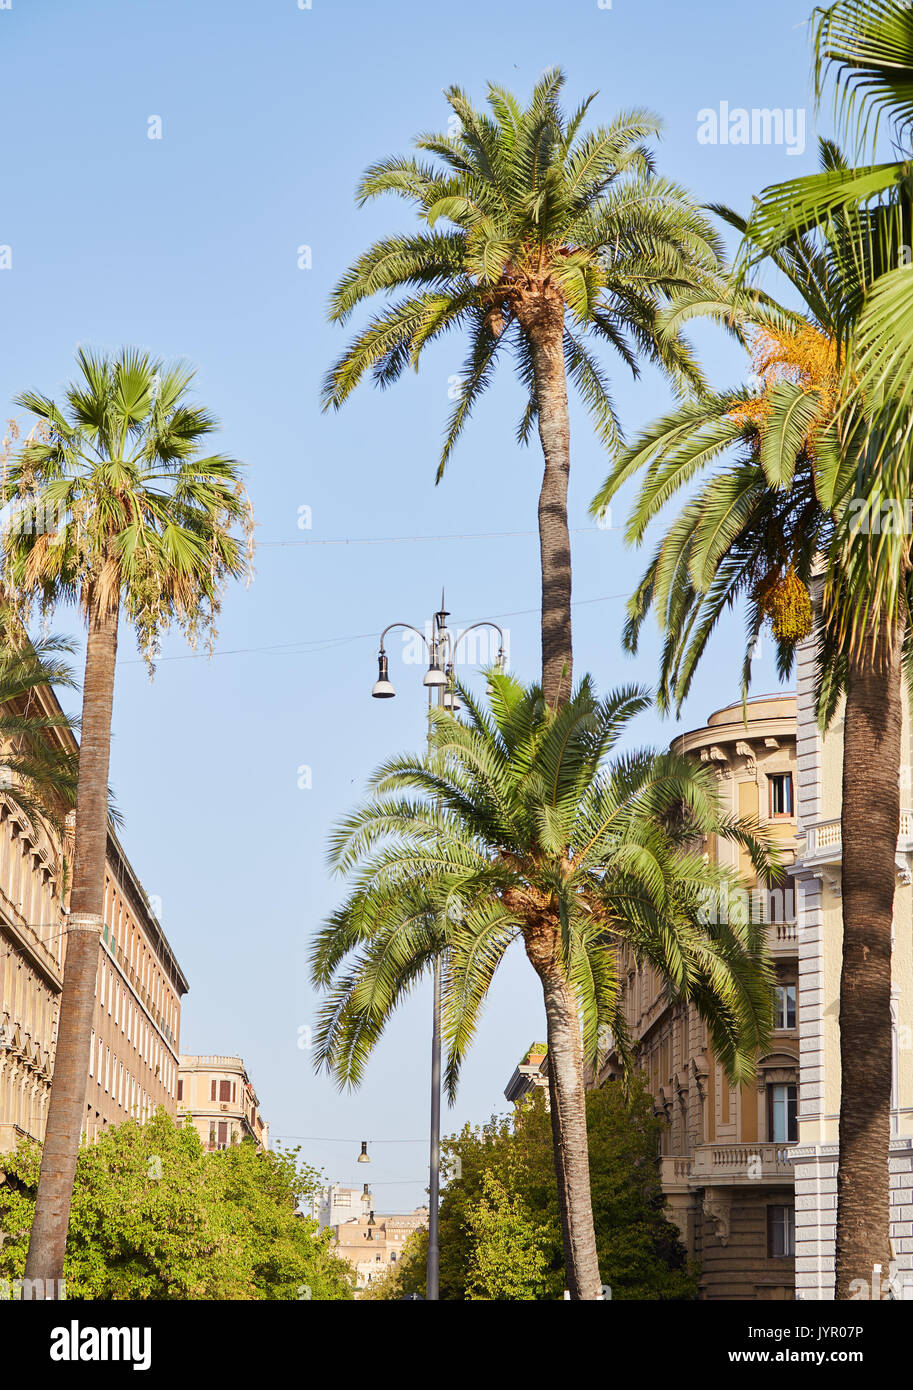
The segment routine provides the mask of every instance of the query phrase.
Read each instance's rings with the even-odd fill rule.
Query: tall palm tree
[[[4,494],[56,522],[52,527],[12,528],[4,534],[4,588],[25,615],[34,601],[46,610],[62,599],[76,602],[86,622],[87,634],[76,806],[74,860],[67,947],[55,1063],[36,1206],[25,1276],[44,1280],[62,1278],[72,1188],[82,1128],[103,903],[108,824],[107,786],[119,618],[123,615],[136,631],[141,650],[152,667],[160,635],[174,622],[193,639],[216,618],[225,581],[245,570],[245,547],[237,532],[249,516],[236,460],[204,451],[216,421],[188,395],[194,373],[184,365],[169,366],[137,350],[123,349],[111,357],[78,350],[78,378],[66,388],[62,403],[30,391],[17,401],[39,420],[7,475]]]
[[[499,85],[488,87],[489,114],[478,111],[458,87],[445,92],[460,133],[417,138],[415,147],[438,162],[395,156],[369,168],[358,187],[359,204],[391,192],[413,203],[422,227],[415,233],[384,238],[359,257],[341,279],[331,298],[330,319],[344,323],[361,303],[379,293],[397,296],[359,332],[325,379],[324,406],[339,408],[367,373],[379,387],[390,386],[408,365],[417,366],[426,347],[454,329],[466,332],[468,348],[438,467],[438,480],[477,401],[491,382],[499,357],[509,350],[528,399],[517,437],[525,443],[536,425],[545,459],[538,511],[542,594],[542,685],[549,704],[566,699],[572,687],[571,562],[567,509],[570,450],[568,377],[576,388],[603,443],[613,450],[620,438],[607,378],[593,347],[607,345],[637,374],[640,357],[661,364],[679,391],[701,381],[693,357],[680,337],[656,334],[658,306],[676,290],[710,284],[718,266],[718,244],[707,222],[680,186],[657,176],[644,142],[659,133],[659,121],[645,111],[624,112],[607,127],[582,128],[594,95],[566,119],[558,104],[564,76],[556,69],[542,75],[525,110]]]
[[[735,290],[727,306],[693,300],[681,310],[727,316],[750,338],[761,386],[716,394],[661,421],[631,446],[593,504],[602,507],[627,477],[646,469],[627,535],[639,544],[651,520],[676,493],[733,447],[740,452],[701,485],[661,539],[629,610],[626,644],[633,650],[648,609],[657,610],[665,636],[660,694],[665,703],[680,705],[719,617],[740,598],[746,598],[747,637],[743,684],[747,689],[755,640],[766,618],[773,622],[781,674],[788,675],[797,643],[811,632],[812,612],[807,589],[815,566],[825,561],[819,652],[819,719],[828,726],[845,693],[842,823],[843,964],[840,995],[841,1093],[837,1229],[837,1297],[848,1297],[851,1280],[870,1275],[873,1263],[889,1264],[890,1197],[889,1178],[891,1067],[890,965],[899,805],[902,665],[913,675],[913,643],[909,626],[910,574],[903,576],[892,627],[882,622],[874,646],[853,640],[855,617],[872,605],[873,552],[882,537],[852,534],[853,499],[872,455],[872,431],[854,387],[853,330],[891,242],[879,217],[842,209],[819,234],[790,235],[772,256],[805,301],[806,315],[788,314],[767,298]],[[847,171],[833,146],[822,146],[826,171]],[[730,213],[728,217],[754,246],[751,227]]]
[[[390,1017],[437,955],[443,957],[443,1034],[448,1053],[446,1083],[451,1099],[495,971],[511,943],[519,939],[541,983],[546,1011],[552,1124],[568,1286],[572,1299],[598,1299],[600,1282],[593,1227],[584,1099],[584,1062],[598,1064],[612,1039],[627,1054],[617,954],[624,947],[663,976],[670,997],[693,1002],[707,1022],[716,1054],[733,1080],[749,1077],[769,1026],[771,980],[762,927],[737,914],[705,912],[708,894],[730,896],[737,885],[729,870],[706,863],[695,841],[712,832],[745,846],[761,873],[772,868],[751,824],[723,816],[710,770],[672,753],[635,752],[607,761],[631,718],[649,704],[647,693],[628,688],[599,701],[587,677],[564,706],[550,707],[540,690],[493,671],[489,709],[461,689],[466,721],[435,711],[429,756],[392,758],[374,774],[371,797],[334,835],[330,860],[351,882],[350,895],[318,935],[312,951],[312,979],[329,993],[318,1029],[317,1058],[343,1084],[357,1084]]]

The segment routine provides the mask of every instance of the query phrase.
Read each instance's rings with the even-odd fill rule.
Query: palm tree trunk
[[[538,428],[544,456],[544,470],[538,506],[541,572],[541,607],[542,687],[547,703],[553,706],[564,703],[571,694],[573,670],[571,612],[571,556],[567,506],[570,459],[568,397],[563,343],[564,303],[559,296],[545,292],[516,311],[530,345],[538,406]]]
[[[94,586],[89,589],[87,638],[77,796],[73,879],[54,1067],[38,1189],[25,1272],[28,1280],[62,1280],[75,1170],[84,1121],[100,936],[103,921],[108,812],[108,777],[118,623],[118,602],[99,604]]]
[[[557,959],[559,935],[556,931],[548,944],[542,937],[527,938],[527,952],[542,984],[546,1012],[551,1125],[566,1275],[571,1300],[597,1300],[602,1297],[591,1200],[582,1043],[576,997]]]
[[[888,626],[882,628],[874,651],[849,658],[843,756],[842,847],[843,953],[840,989],[841,1086],[836,1237],[836,1299],[850,1299],[853,1280],[864,1280],[870,1288],[874,1264],[880,1264],[886,1288],[890,1258],[890,1195],[889,1166],[892,1069],[891,974],[893,908],[896,877],[895,854],[899,830],[902,715],[901,626],[890,644]]]

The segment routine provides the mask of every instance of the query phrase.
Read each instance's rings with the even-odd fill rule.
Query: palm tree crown
[[[635,752],[605,763],[629,720],[649,703],[645,692],[627,688],[599,702],[587,677],[557,713],[546,707],[540,690],[493,671],[489,710],[461,690],[466,722],[438,711],[428,758],[393,758],[373,775],[371,799],[339,828],[333,840],[331,862],[352,881],[350,895],[317,937],[312,956],[314,982],[330,991],[318,1035],[318,1058],[343,1083],[357,1083],[389,1017],[438,953],[444,957],[443,1032],[448,1051],[447,1084],[451,1096],[495,971],[510,943],[521,938],[537,971],[547,955],[570,983],[582,1015],[585,1055],[596,1064],[611,1042],[626,1050],[616,953],[624,947],[659,971],[673,997],[692,1000],[708,1022],[716,1054],[732,1077],[749,1077],[769,1024],[770,982],[761,925],[742,914],[707,910],[709,897],[731,901],[738,884],[728,870],[708,863],[694,843],[712,832],[744,845],[762,874],[773,868],[750,825],[721,815],[712,774],[690,760],[672,753]]]
[[[174,620],[194,637],[203,625],[213,626],[224,580],[245,571],[245,545],[234,529],[250,524],[237,461],[223,455],[203,453],[203,444],[217,424],[207,412],[187,398],[194,373],[183,365],[168,366],[144,353],[125,348],[112,358],[80,348],[76,354],[80,377],[66,389],[62,405],[35,391],[22,394],[17,402],[38,416],[38,422],[3,480],[2,501],[15,500],[23,515],[42,518],[38,524],[11,526],[4,534],[6,588],[22,610],[35,598],[46,608],[63,599],[77,600],[82,608],[119,606],[136,629],[144,655],[152,661],[160,635]]]
[[[397,157],[381,161],[366,172],[358,189],[359,203],[392,192],[414,204],[425,231],[382,239],[357,259],[332,293],[331,318],[344,323],[361,302],[379,293],[407,292],[364,327],[326,377],[324,405],[338,408],[367,372],[379,386],[389,386],[436,339],[457,328],[468,333],[468,349],[439,464],[439,478],[477,399],[489,384],[498,358],[506,348],[514,352],[529,399],[517,435],[526,442],[539,412],[531,337],[547,319],[558,322],[568,372],[605,443],[614,448],[620,437],[606,376],[591,347],[601,339],[637,373],[640,353],[662,364],[680,389],[700,381],[694,358],[680,338],[656,336],[658,302],[679,288],[711,281],[718,265],[718,242],[707,221],[678,185],[657,175],[645,142],[659,132],[659,120],[641,109],[623,113],[608,126],[583,130],[592,95],[566,120],[557,104],[564,77],[555,69],[544,74],[525,110],[501,86],[489,85],[489,115],[477,110],[458,87],[445,92],[460,133],[423,135],[414,143],[439,162]]]

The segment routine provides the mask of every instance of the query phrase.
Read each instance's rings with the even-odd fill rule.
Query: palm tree
[[[902,664],[913,672],[913,645],[909,626],[910,574],[903,575],[892,626],[882,621],[874,647],[854,640],[855,615],[870,613],[877,566],[871,558],[882,537],[852,534],[850,503],[872,455],[872,431],[853,386],[853,330],[891,242],[879,217],[842,209],[819,234],[789,235],[772,256],[807,305],[805,316],[789,314],[766,297],[734,291],[727,305],[686,302],[681,313],[710,312],[737,324],[750,341],[761,387],[718,393],[661,421],[631,446],[593,504],[603,507],[625,479],[646,469],[627,535],[634,544],[670,498],[733,447],[741,451],[702,484],[661,539],[631,605],[625,641],[633,651],[647,610],[656,608],[665,636],[660,693],[664,703],[680,706],[719,617],[742,597],[748,600],[743,688],[748,689],[753,646],[765,620],[772,620],[781,675],[789,674],[797,642],[810,635],[813,617],[808,588],[815,567],[826,560],[819,639],[819,720],[825,729],[845,693],[842,823],[843,964],[840,995],[841,1094],[837,1229],[837,1297],[848,1297],[850,1282],[879,1262],[888,1268],[890,1216],[889,1168],[891,1069],[890,961],[899,805]],[[839,174],[848,168],[833,146],[823,145],[825,170]],[[753,249],[751,226],[727,212]]]
[[[844,127],[864,146],[883,118],[894,136],[900,159],[829,169],[767,188],[757,202],[750,221],[751,243],[761,255],[788,236],[821,224],[848,206],[880,209],[887,234],[881,271],[855,326],[854,369],[858,393],[890,406],[893,417],[880,423],[880,432],[890,438],[900,424],[907,447],[913,428],[913,287],[908,273],[913,257],[913,164],[908,152],[913,121],[913,12],[907,0],[842,0],[816,10],[814,37],[816,98],[820,99],[827,75],[835,75],[837,106]]]
[[[76,801],[77,763],[70,746],[73,726],[67,715],[52,712],[41,698],[47,687],[75,684],[67,658],[73,647],[69,640],[54,635],[30,641],[12,609],[0,607],[0,786],[5,797],[31,819],[45,822],[60,840],[64,830],[66,814]]]
[[[592,348],[602,342],[636,373],[641,356],[662,365],[678,391],[701,382],[691,353],[679,337],[656,334],[658,307],[674,291],[711,283],[718,264],[716,240],[706,220],[679,186],[656,175],[644,142],[659,133],[659,121],[644,110],[622,113],[608,126],[585,132],[582,126],[594,95],[566,119],[557,101],[565,79],[553,69],[540,79],[525,111],[512,94],[492,83],[487,94],[490,114],[478,111],[458,87],[445,92],[460,133],[422,136],[414,144],[438,163],[394,156],[368,169],[356,193],[360,204],[389,192],[413,202],[423,228],[415,233],[384,238],[363,254],[343,276],[332,295],[330,318],[343,323],[365,299],[402,292],[360,331],[326,377],[323,408],[339,408],[368,372],[379,387],[390,386],[408,365],[417,366],[426,347],[454,329],[466,331],[468,348],[438,467],[438,480],[476,402],[490,383],[499,357],[509,349],[528,399],[517,437],[525,443],[536,425],[545,459],[538,511],[542,593],[542,685],[548,703],[566,700],[572,687],[571,566],[567,503],[570,456],[568,377],[576,388],[604,445],[614,450],[620,435],[606,375]]]
[[[124,348],[112,357],[77,351],[78,379],[66,388],[62,405],[39,393],[27,392],[17,401],[39,419],[6,478],[4,494],[55,525],[10,528],[4,535],[4,586],[20,612],[27,615],[34,601],[46,610],[62,599],[76,602],[86,622],[87,635],[75,823],[74,868],[54,1073],[26,1277],[45,1280],[62,1278],[72,1186],[81,1133],[103,903],[108,824],[107,788],[118,625],[121,613],[136,630],[142,652],[152,668],[160,635],[174,622],[194,639],[218,614],[223,583],[245,570],[244,544],[235,531],[249,516],[236,460],[203,450],[216,421],[188,397],[194,373],[184,365],[168,366],[140,351]]]
[[[388,1020],[437,955],[443,957],[443,1034],[448,1054],[445,1078],[451,1100],[494,973],[511,943],[519,939],[541,983],[546,1010],[552,1126],[568,1285],[572,1299],[597,1299],[601,1294],[590,1197],[584,1094],[584,1062],[597,1065],[613,1043],[628,1057],[617,956],[624,947],[663,976],[670,998],[692,1001],[707,1022],[716,1053],[732,1079],[750,1077],[769,1025],[771,980],[762,927],[736,914],[706,912],[708,894],[730,896],[737,885],[730,871],[707,863],[694,842],[713,832],[745,846],[761,873],[772,869],[751,825],[722,816],[712,772],[674,753],[634,752],[606,763],[630,719],[650,703],[646,692],[628,688],[599,701],[587,677],[564,706],[550,707],[540,690],[493,671],[488,709],[461,689],[466,722],[436,710],[429,756],[392,758],[373,775],[371,798],[338,829],[331,844],[331,863],[350,880],[350,895],[317,936],[311,955],[314,984],[330,992],[318,1028],[317,1059],[343,1084],[357,1084]]]

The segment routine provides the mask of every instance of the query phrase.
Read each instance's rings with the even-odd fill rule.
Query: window
[[[228,1126],[227,1122],[218,1122],[218,1143],[220,1148],[225,1147],[228,1141]]]
[[[219,1098],[220,1102],[230,1102],[232,1098],[232,1082],[223,1079],[219,1084]]]
[[[784,817],[791,817],[793,813],[793,800],[792,777],[791,773],[772,775],[769,779],[770,799],[770,809],[769,813],[771,818]]]
[[[183,1100],[183,1079],[179,1079],[177,1083],[177,1097],[176,1097],[179,1102]]]
[[[774,1028],[780,1030],[790,1030],[796,1028],[796,984],[777,984],[775,992],[775,1005]]]
[[[212,1102],[216,1101],[217,1097],[217,1083],[214,1079],[211,1081],[210,1098]]]
[[[768,1206],[767,1213],[768,1255],[772,1258],[790,1258],[795,1254],[794,1209],[789,1206]]]
[[[797,1115],[797,1086],[793,1084],[776,1084],[768,1088],[769,1106],[769,1118],[770,1140],[775,1143],[792,1143],[798,1140]]]

